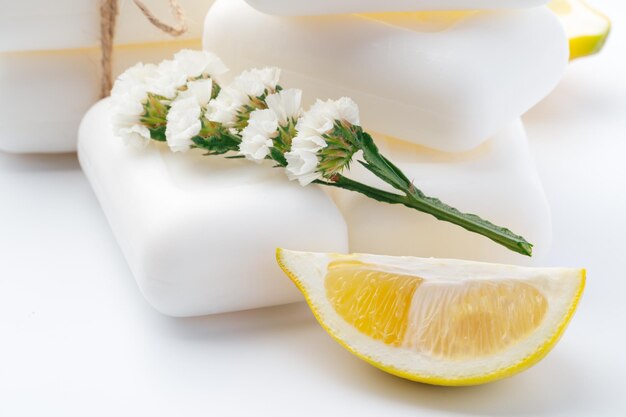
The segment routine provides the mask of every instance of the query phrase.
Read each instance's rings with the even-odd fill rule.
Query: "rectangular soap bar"
[[[282,86],[303,88],[305,101],[349,96],[359,104],[362,124],[369,129],[383,132],[397,138],[445,151],[465,151],[477,146],[517,118],[549,93],[560,79],[568,61],[568,44],[562,27],[556,16],[545,7],[509,11],[401,13],[374,15],[347,15],[327,17],[275,17],[258,12],[242,0],[217,0],[206,16],[203,48],[218,54],[235,73],[250,67],[276,66],[283,69]]]
[[[59,51],[0,53],[0,140],[0,151],[19,153],[47,153],[74,152],[76,148],[76,134],[80,120],[89,107],[98,99],[100,88],[100,51],[96,48]],[[114,77],[139,61],[150,62],[158,62],[169,57],[182,48],[200,49],[200,40],[168,42],[131,46],[116,47],[114,53]]]
[[[49,50],[94,47],[100,45],[100,8],[101,0],[0,0],[0,52],[35,50]],[[176,39],[152,25],[142,13],[132,0],[118,0],[119,13],[116,24],[115,44],[127,44],[196,39],[202,37],[202,22],[213,0],[177,0],[185,13],[188,31]],[[151,1],[143,0],[147,7],[159,19],[175,27],[176,23],[167,0]]]
[[[307,15],[321,15],[354,13],[377,12],[455,10],[503,9],[508,8],[521,8],[532,7],[545,4],[548,0],[384,0],[323,0],[305,1],[283,0],[246,0],[246,2],[261,12],[274,15],[300,16]]]
[[[202,151],[173,154],[166,145],[154,142],[142,149],[127,146],[111,132],[109,98],[93,106],[84,117],[79,130],[78,154],[81,165],[101,205],[139,287],[149,303],[162,313],[173,316],[194,316],[282,304],[301,300],[301,294],[276,264],[275,248],[283,247],[309,251],[348,252],[346,225],[338,209],[329,196],[318,186],[303,187],[288,180],[282,170],[272,169],[271,164],[259,165],[247,161],[202,156]]]
[[[384,155],[392,161],[427,195],[436,197],[462,211],[476,214],[496,224],[510,229],[534,244],[534,258],[528,258],[510,251],[484,237],[467,231],[457,226],[439,221],[433,217],[398,205],[381,204],[357,194],[341,190],[335,192],[335,198],[348,224],[351,252],[357,252],[427,257],[458,258],[501,263],[532,264],[548,251],[552,238],[551,215],[541,183],[530,154],[526,136],[521,121],[517,120],[477,148],[469,152],[453,154],[436,151],[380,135],[375,135],[376,142]],[[392,191],[389,187],[357,164],[352,164],[351,178]]]

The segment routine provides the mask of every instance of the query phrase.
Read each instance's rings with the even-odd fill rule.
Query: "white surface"
[[[382,153],[392,161],[428,196],[434,196],[462,211],[478,215],[523,236],[534,245],[532,258],[517,254],[483,237],[451,224],[443,224],[432,216],[408,210],[403,206],[382,204],[356,193],[338,189],[334,191],[334,196],[347,222],[351,252],[467,259],[492,262],[538,264],[550,249],[552,230],[550,211],[539,176],[529,151],[527,138],[522,123],[518,120],[499,132],[479,147],[463,154],[440,152],[376,135],[374,137]],[[350,178],[390,191],[394,190],[356,163],[352,165]]]
[[[82,116],[99,97],[100,85],[100,50],[96,48],[59,51],[0,53],[0,136],[0,151],[19,153],[54,153],[75,151],[77,138],[76,133]],[[182,48],[200,49],[200,40],[192,40],[119,47],[115,49],[113,77],[140,61],[157,63],[164,59],[171,57]],[[33,106],[36,102],[36,118],[33,117]]]
[[[347,13],[380,12],[431,10],[465,10],[488,9],[516,8],[529,7],[545,4],[548,0],[389,0],[385,1],[375,0],[325,0],[305,1],[283,0],[245,0],[248,4],[265,13],[276,15],[321,15]]]
[[[39,415],[67,417],[127,415],[180,416],[295,416],[348,415],[410,417],[467,416],[619,417],[626,414],[623,376],[626,372],[625,346],[626,284],[623,261],[626,202],[626,139],[626,84],[622,81],[626,70],[626,4],[620,1],[596,0],[596,5],[615,18],[614,33],[601,57],[573,63],[557,90],[525,118],[531,146],[552,207],[555,238],[553,248],[543,264],[588,267],[587,288],[578,311],[560,343],[547,358],[529,371],[507,380],[473,388],[445,389],[408,382],[382,373],[354,357],[330,339],[302,304],[194,319],[171,319],[156,312],[141,296],[95,198],[74,156],[21,156],[0,154],[0,372],[0,415],[15,417]]]
[[[99,7],[102,0],[18,0],[0,0],[0,52],[17,51],[50,50],[93,47],[100,45],[100,14]],[[186,14],[188,31],[180,36],[175,38],[152,25],[132,0],[118,0],[119,12],[116,24],[116,34],[115,41],[116,45],[191,39],[196,39],[202,36],[202,23],[205,15],[213,0],[177,0]],[[170,9],[169,0],[144,0],[145,4],[156,17],[168,24],[177,27],[177,23]]]
[[[171,152],[167,145],[154,143],[144,149],[136,149],[125,145],[121,139],[114,136],[111,127],[110,99],[105,99],[93,106],[82,121],[79,132],[78,154],[81,165],[99,200],[142,293],[155,308],[165,314],[175,316],[194,316],[291,303],[300,299],[300,294],[284,276],[274,259],[277,246],[293,247],[308,251],[348,251],[348,237],[344,219],[330,197],[321,188],[314,186],[304,189],[296,183],[288,182],[282,170],[272,169],[271,163],[261,166],[245,160],[230,160],[204,157],[200,151],[184,154]]]
[[[350,97],[358,103],[363,127],[440,150],[457,151],[472,149],[517,118],[552,90],[560,79],[567,63],[568,52],[565,34],[556,16],[545,7],[510,11],[469,12],[452,14],[388,14],[365,17],[360,15],[290,18],[269,16],[256,11],[241,0],[217,0],[206,17],[203,46],[221,57],[234,74],[251,67],[276,66],[282,68],[281,86],[301,88],[305,105],[319,99]]]

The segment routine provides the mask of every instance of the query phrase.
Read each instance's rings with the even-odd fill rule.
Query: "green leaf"
[[[287,166],[287,161],[285,158],[283,153],[278,149],[276,147],[272,147],[271,149],[270,147],[270,157],[280,165],[280,166],[285,167]]]
[[[209,137],[196,136],[192,138],[192,142],[198,147],[208,151],[206,155],[220,155],[232,151],[238,151],[240,140],[236,137],[232,135],[217,135],[207,136]]]
[[[150,135],[152,139],[157,141],[164,142],[166,141],[166,137],[165,133],[166,129],[166,126],[156,126],[158,127],[150,128],[149,126]]]
[[[363,152],[363,157],[367,164],[361,163],[365,168],[369,170],[381,179],[400,191],[407,192],[412,185],[410,180],[406,177],[402,171],[383,156],[380,153],[371,136],[360,129],[357,133],[358,145]]]

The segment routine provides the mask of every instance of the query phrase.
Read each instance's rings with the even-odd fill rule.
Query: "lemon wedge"
[[[570,60],[595,54],[599,52],[603,47],[609,35],[611,27],[611,22],[605,15],[587,5],[583,0],[552,0],[547,6],[559,17],[562,22],[569,40]]]
[[[444,259],[384,256],[363,254],[345,255],[322,253],[300,252],[278,249],[277,258],[279,265],[303,293],[316,318],[327,332],[354,355],[387,372],[408,379],[436,385],[475,385],[500,379],[524,370],[542,359],[557,342],[574,313],[585,284],[585,271],[581,269],[553,268],[533,268]]]

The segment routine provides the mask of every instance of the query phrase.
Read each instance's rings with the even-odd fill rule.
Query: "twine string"
[[[113,84],[112,75],[113,43],[114,44],[116,22],[119,11],[118,4],[118,0],[102,0],[100,8],[101,23],[100,27],[101,37],[101,70],[102,72],[100,94],[101,99],[109,95]],[[175,37],[183,34],[188,30],[186,17],[182,8],[175,0],[169,0],[170,7],[173,15],[177,22],[176,26],[169,25],[155,16],[141,0],[132,0],[149,21],[156,27],[165,33]]]

